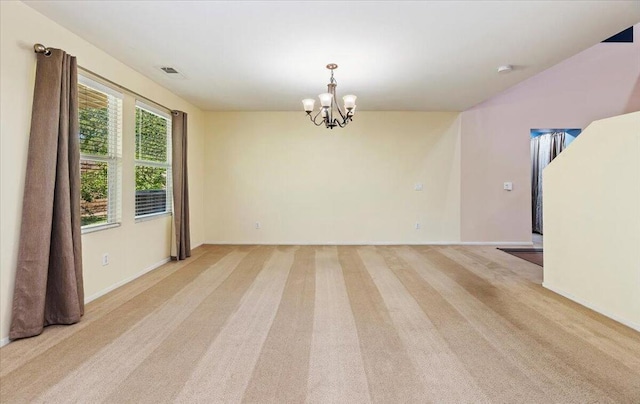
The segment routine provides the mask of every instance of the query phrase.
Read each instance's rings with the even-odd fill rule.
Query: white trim
[[[120,287],[157,268],[165,264],[170,261],[170,257],[168,257],[148,267],[137,273],[114,284],[92,295],[85,298],[85,304],[90,302]]]
[[[505,245],[512,246],[530,246],[534,243],[530,241],[516,242],[471,242],[449,241],[412,242],[399,242],[395,241],[391,242],[373,242],[369,241],[353,242],[334,242],[330,241],[324,242],[307,242],[309,241],[299,242],[286,241],[280,242],[270,242],[256,241],[250,242],[240,241],[236,242],[230,241],[206,241],[202,244],[221,245],[466,245],[489,246],[501,246]]]
[[[577,303],[590,309],[611,319],[620,323],[637,331],[640,331],[640,325],[633,322],[610,313],[596,306],[559,289],[551,286],[543,281],[542,286],[551,291],[560,295]]]
[[[171,111],[166,110],[166,111],[146,103],[140,99],[136,99],[136,107],[138,107],[169,121],[169,127],[172,119]]]
[[[107,95],[110,95],[114,97],[122,100],[124,97],[123,93],[118,91],[115,89],[92,78],[87,77],[84,73],[78,73],[78,83],[103,93]]]
[[[138,223],[153,220],[162,217],[171,216],[174,214],[171,212],[164,211],[166,212],[161,212],[144,215],[139,216],[135,217],[135,223]]]
[[[120,221],[115,223],[110,223],[95,225],[86,225],[81,228],[81,234],[83,235],[112,228],[118,227],[122,226],[121,225]]]
[[[6,345],[10,342],[9,337],[5,337],[5,338],[0,339],[0,347],[2,347]]]
[[[458,245],[468,245],[472,246],[476,245],[481,246],[501,246],[505,245],[510,246],[532,246],[534,243],[531,241],[513,241],[491,242],[479,241],[477,242],[459,242]]]

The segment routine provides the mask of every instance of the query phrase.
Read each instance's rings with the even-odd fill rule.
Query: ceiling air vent
[[[175,69],[172,67],[161,67],[161,70],[168,74],[178,74],[179,72]]]
[[[181,80],[185,80],[186,78],[183,73],[182,73],[176,68],[169,66],[157,65],[153,68],[160,70],[166,74],[162,75],[163,79]]]

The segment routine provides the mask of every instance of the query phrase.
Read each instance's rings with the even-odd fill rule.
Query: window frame
[[[81,226],[81,233],[84,234],[120,226],[122,222],[121,198],[122,194],[122,150],[123,126],[124,94],[119,91],[84,73],[79,73],[77,83],[116,99],[117,103],[115,108],[117,108],[115,116],[109,112],[108,151],[106,155],[100,155],[82,152],[80,147],[80,162],[87,161],[107,164],[107,223],[88,224]],[[80,116],[80,104],[77,111]],[[80,129],[76,136],[80,137]],[[113,108],[109,105],[109,109]]]
[[[136,158],[137,150],[137,141],[138,133],[134,128],[134,168],[133,172],[134,180],[134,218],[136,223],[155,219],[161,217],[173,215],[173,198],[172,175],[172,115],[170,111],[166,111],[149,104],[147,100],[135,99],[134,115],[137,120],[137,110],[140,109],[144,111],[155,115],[167,120],[166,145],[166,162],[161,162],[138,159]],[[138,191],[135,177],[137,166],[159,168],[163,168],[167,170],[166,181],[166,206],[165,211],[139,215],[137,214],[135,204],[135,198]]]

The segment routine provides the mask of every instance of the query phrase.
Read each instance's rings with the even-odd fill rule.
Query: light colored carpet
[[[84,319],[78,325],[49,327],[42,336],[11,343],[0,350],[0,402],[160,403],[165,402],[340,403],[455,403],[640,402],[640,334],[542,288],[540,267],[488,247],[428,246],[202,246],[187,261],[168,264],[88,305]]]

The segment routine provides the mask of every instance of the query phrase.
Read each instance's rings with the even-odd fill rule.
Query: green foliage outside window
[[[156,162],[167,162],[167,140],[168,126],[169,122],[164,118],[140,108],[136,108],[136,160]],[[136,190],[162,190],[166,189],[166,168],[142,165],[138,164],[136,168]]]
[[[108,163],[83,159],[81,163],[81,226],[107,222],[106,202],[108,197]],[[93,108],[82,104],[79,110],[80,146],[81,153],[105,157],[108,153],[108,138],[109,134],[108,113],[105,96],[104,108]]]
[[[167,162],[167,137],[169,121],[164,118],[140,108],[136,108],[136,152],[135,159],[140,160],[156,162]]]
[[[135,170],[136,180],[136,191],[151,190],[166,190],[166,176],[167,168],[144,166],[138,165]]]
[[[165,212],[167,208],[168,152],[168,137],[170,121],[145,109],[136,107],[136,128],[135,159],[137,160],[135,170],[136,192],[136,216]]]
[[[94,161],[82,160],[81,165],[81,213],[82,217],[81,224],[84,225],[100,223],[107,221],[108,176],[108,167],[107,163]]]
[[[79,109],[80,149],[81,153],[102,156],[108,156],[109,128],[109,122],[108,111],[105,103],[104,108],[95,108],[84,106]]]

